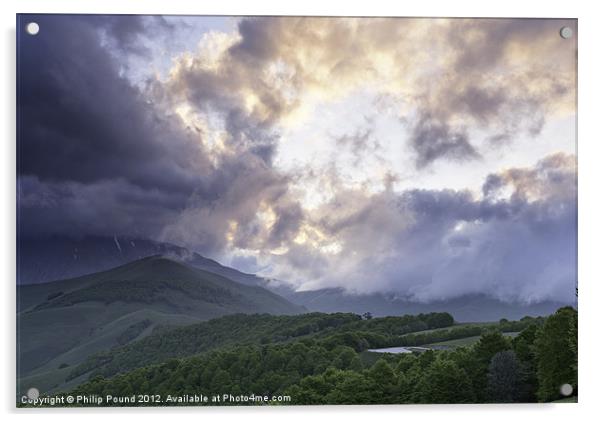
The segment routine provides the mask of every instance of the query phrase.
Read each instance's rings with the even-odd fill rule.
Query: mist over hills
[[[18,277],[21,285],[75,277],[104,270],[152,255],[160,255],[180,261],[188,265],[245,285],[263,287],[310,311],[323,312],[350,312],[361,314],[368,312],[376,316],[415,314],[423,312],[450,312],[457,321],[495,321],[501,318],[518,319],[526,315],[536,316],[549,314],[566,303],[549,301],[529,303],[510,303],[484,295],[469,295],[426,303],[410,301],[390,292],[378,292],[370,294],[353,294],[342,288],[329,288],[305,291],[297,291],[285,282],[275,281],[228,267],[181,246],[146,239],[92,236],[75,239],[59,236],[38,239],[20,238],[19,273]]]
[[[539,316],[548,315],[566,304],[557,302],[548,301],[528,304],[504,302],[484,295],[468,295],[450,299],[426,303],[414,302],[400,298],[390,293],[378,293],[358,295],[347,293],[341,288],[326,289],[286,293],[281,293],[284,297],[293,302],[312,310],[323,312],[349,312],[361,314],[368,312],[375,316],[379,316],[436,312],[449,312],[458,321],[466,322],[485,321],[497,321],[502,318],[517,320],[527,315],[532,316]]]

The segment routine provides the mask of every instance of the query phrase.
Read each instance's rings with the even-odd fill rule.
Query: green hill
[[[63,378],[67,368],[77,365],[90,355],[99,351],[113,348],[144,337],[160,326],[186,325],[234,313],[247,313],[293,314],[304,312],[303,308],[261,287],[243,285],[213,273],[208,272],[159,256],[146,258],[109,270],[72,279],[18,287],[18,374],[21,379],[42,376],[47,384],[54,385],[55,381]]]
[[[232,315],[163,332],[160,331],[133,343],[107,351],[100,352],[91,356],[71,371],[67,378],[69,380],[85,374],[109,376],[139,367],[173,358],[189,356],[209,350],[237,345],[282,343],[309,337],[323,338],[334,334],[354,346],[356,341],[353,336],[357,333],[361,333],[358,339],[365,338],[377,345],[384,345],[391,341],[397,341],[401,335],[421,330],[441,328],[453,325],[453,318],[447,313],[411,315],[364,320],[358,315],[347,313],[326,314],[318,313],[289,316],[276,316],[264,314],[246,315]]]
[[[502,321],[495,323],[454,325],[449,313],[365,319],[353,314],[306,314],[297,316],[241,315],[229,316],[191,326],[158,333],[95,358],[96,369],[80,368],[89,372],[88,380],[79,379],[54,391],[75,396],[85,395],[127,397],[138,395],[153,397],[154,401],[104,402],[109,406],[167,406],[177,404],[194,405],[193,401],[178,402],[178,398],[199,395],[224,397],[211,405],[316,404],[490,403],[551,401],[559,398],[560,392],[554,391],[550,396],[542,396],[539,382],[552,376],[550,386],[568,382],[576,386],[576,368],[565,364],[576,360],[576,349],[567,348],[576,338],[570,324],[561,324],[565,319],[576,317],[576,310],[564,307],[548,318],[523,318],[519,321]],[[454,338],[480,332],[477,342],[448,350],[415,350],[411,353],[372,353],[369,360],[364,355],[370,348]],[[548,362],[542,366],[538,356],[548,352],[549,344],[540,342],[546,336],[553,340],[555,352],[564,351],[568,354],[561,362]],[[499,374],[506,384],[498,383],[497,366],[502,359],[508,362]],[[568,367],[567,372],[548,371],[548,364]],[[238,399],[252,395],[265,398],[258,401]],[[412,331],[425,325],[430,328],[418,332]],[[510,330],[516,330],[512,336],[501,335]]]

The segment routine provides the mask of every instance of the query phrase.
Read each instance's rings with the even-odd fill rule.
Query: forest
[[[184,357],[171,357],[160,347],[162,338],[166,349],[179,350],[178,341],[192,353],[190,327],[164,331],[121,349],[106,357],[119,360],[124,367],[91,372],[89,380],[70,391],[70,395],[128,396],[141,394],[165,397],[172,395],[251,394],[264,396],[289,395],[291,405],[328,404],[478,403],[548,402],[562,398],[560,385],[570,384],[577,395],[577,310],[565,306],[546,318],[524,318],[520,321],[501,321],[496,324],[468,326],[453,328],[448,314],[440,314],[366,319],[352,314],[309,314],[298,316],[228,316],[192,327],[201,333],[195,338],[210,339],[217,347],[204,350],[197,345],[198,354]],[[444,338],[477,333],[482,337],[472,346],[401,354],[374,354],[367,349],[402,344],[424,344]],[[142,360],[144,366],[128,370],[128,354],[143,351],[150,356],[153,343],[162,362],[153,363],[154,359]],[[239,323],[249,319],[250,335],[239,343],[223,341],[228,326],[241,334]],[[422,333],[409,334],[410,327],[424,324]],[[503,331],[521,331],[512,338],[502,335]]]

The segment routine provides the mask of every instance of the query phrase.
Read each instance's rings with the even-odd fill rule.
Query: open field
[[[435,348],[440,347],[452,348],[457,347],[465,347],[470,346],[478,342],[481,336],[472,336],[464,338],[445,341],[437,342],[429,344],[423,345],[423,347],[431,347]],[[507,332],[502,335],[513,338],[519,334],[519,332]]]

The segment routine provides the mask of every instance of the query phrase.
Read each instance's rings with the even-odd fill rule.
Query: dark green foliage
[[[359,316],[352,314],[322,314],[314,313],[294,316],[277,316],[265,314],[246,315],[235,314],[188,326],[169,330],[160,329],[151,335],[131,344],[93,355],[73,370],[69,377],[71,379],[94,370],[93,375],[109,376],[139,367],[164,361],[169,358],[189,356],[220,347],[232,346],[238,344],[264,344],[288,341],[313,333],[328,332],[343,325],[358,320]]]
[[[341,349],[328,350],[308,339],[307,343],[297,342],[285,345],[239,347],[228,351],[218,351],[196,357],[179,360],[173,359],[161,364],[135,370],[131,372],[108,379],[97,376],[76,389],[74,393],[123,395],[135,393],[174,394],[189,392],[196,392],[210,394],[217,391],[238,393],[272,394],[282,391],[289,386],[300,381],[304,377],[324,372],[341,354]],[[355,359],[349,359],[349,365],[355,365]]]
[[[471,403],[475,402],[475,397],[469,377],[453,360],[436,359],[427,368],[417,385],[417,402],[422,403]]]
[[[576,329],[577,319],[577,313],[572,307],[564,307],[549,317],[535,338],[535,353],[537,364],[537,374],[539,386],[537,395],[541,401],[548,401],[561,398],[560,387],[566,383],[571,384],[575,391],[577,386],[577,374],[576,370],[577,354],[577,333]]]
[[[311,313],[291,316],[277,316],[264,314],[248,315],[236,314],[172,330],[162,330],[136,342],[105,352],[94,354],[81,364],[74,368],[67,379],[71,379],[92,371],[92,375],[109,376],[153,363],[161,362],[169,358],[189,356],[220,347],[244,344],[266,344],[290,341],[301,337],[312,336],[321,338],[323,346],[330,350],[339,345],[344,345],[358,352],[371,348],[386,347],[394,344],[399,339],[398,334],[407,332],[420,323],[427,328],[436,328],[441,324],[450,321],[449,314],[423,314],[416,316],[408,316],[377,318],[363,321],[359,315],[342,313],[332,314]]]
[[[484,402],[488,399],[487,394],[487,372],[493,356],[500,352],[510,349],[510,341],[499,332],[495,331],[484,334],[474,348],[472,360],[468,369],[472,379],[473,388],[476,396],[479,401]]]
[[[374,393],[378,396],[383,398],[380,402],[390,403],[392,404],[396,402],[399,388],[398,385],[398,380],[392,368],[385,360],[382,359],[377,361],[367,373],[367,376],[375,383]]]
[[[520,401],[532,402],[537,401],[536,392],[538,386],[537,375],[537,365],[535,359],[535,350],[534,343],[538,329],[537,325],[532,324],[521,332],[512,341],[512,347],[520,363],[521,377],[523,381],[521,385],[520,397]]]
[[[513,402],[532,401],[533,379],[524,368],[542,358],[538,351],[550,330],[570,345],[576,325],[576,312],[561,308],[552,324],[546,323],[538,334],[540,319],[526,319],[521,322],[525,329],[511,341],[494,328],[517,325],[511,321],[489,326],[476,345],[449,350],[429,350],[423,353],[403,354],[382,354],[377,360],[361,361],[365,348],[395,341],[407,336],[395,334],[407,328],[395,325],[393,318],[365,320],[354,314],[311,314],[295,316],[234,315],[175,330],[160,330],[157,334],[114,351],[107,364],[98,366],[100,374],[114,362],[126,357],[144,360],[146,355],[159,354],[156,363],[122,373],[118,371],[106,376],[95,375],[68,394],[105,395],[157,394],[162,395],[202,394],[209,395],[218,393],[268,395],[291,395],[291,404],[356,404]],[[425,315],[413,318],[399,317],[396,322],[406,324],[427,323]],[[189,354],[200,349],[202,354],[175,359],[167,350],[184,350]],[[452,336],[455,329],[439,330]]]
[[[495,331],[484,334],[474,348],[476,359],[481,363],[488,366],[493,356],[499,352],[510,349],[510,343],[508,339],[499,332]]]
[[[510,350],[506,350],[495,354],[491,360],[488,370],[487,379],[488,377],[488,391],[489,397],[492,402],[510,403],[518,401],[520,396],[522,380],[521,381],[522,373],[519,362],[514,351]]]

